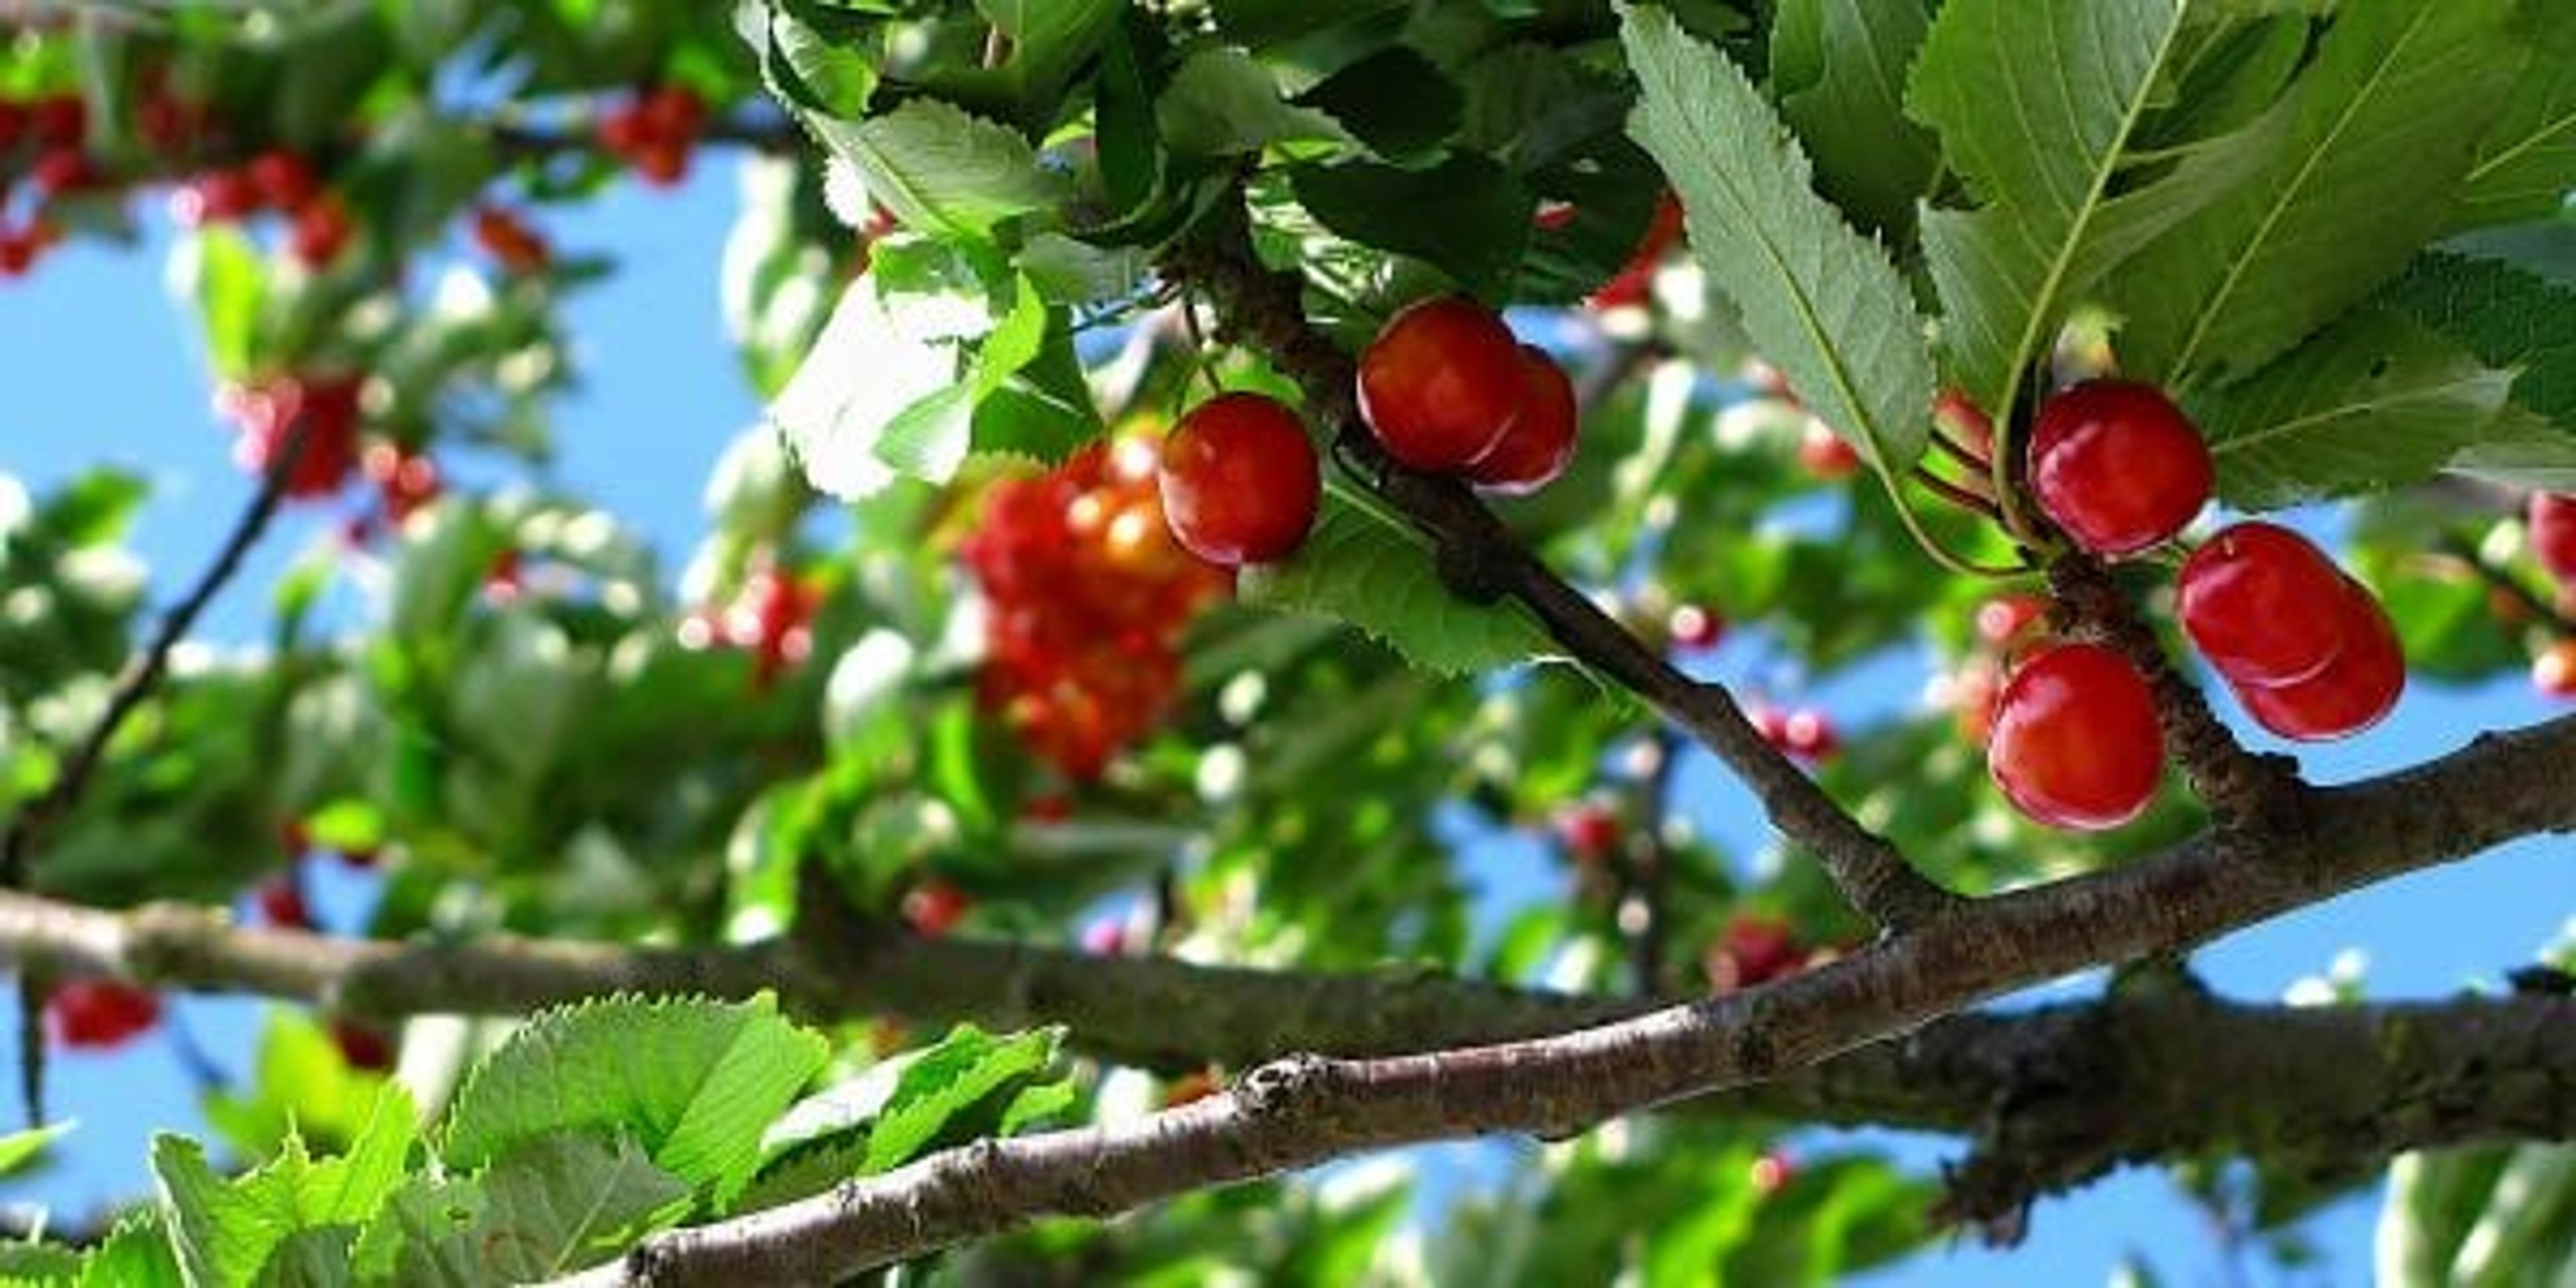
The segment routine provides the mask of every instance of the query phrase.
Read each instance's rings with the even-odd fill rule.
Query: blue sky
[[[153,211],[149,244],[127,252],[75,245],[41,265],[32,278],[0,285],[0,469],[39,491],[100,460],[135,467],[155,484],[134,543],[155,573],[155,603],[201,564],[249,492],[228,458],[228,432],[214,419],[189,323],[163,291],[162,229]],[[758,411],[723,339],[716,301],[716,252],[733,213],[732,167],[712,162],[676,194],[627,187],[549,228],[562,247],[613,253],[622,266],[612,281],[576,297],[570,316],[584,388],[559,408],[557,482],[655,537],[670,566],[700,530],[698,491],[719,450]],[[2496,977],[2555,937],[2576,906],[2576,839],[2525,842],[2480,860],[2361,892],[2222,941],[2197,960],[2215,988],[2240,998],[2271,998],[2352,946],[2368,952],[2370,991],[2381,996],[2437,996]],[[2172,1285],[2364,1281],[2374,1200],[2340,1203],[2309,1229],[2328,1257],[2314,1278],[2238,1277],[2224,1268],[2202,1217],[2157,1173],[2131,1172],[2038,1210],[2030,1243],[2007,1257],[1965,1245],[1928,1253],[1867,1280],[1878,1286],[2102,1283],[2124,1253],[2143,1253]],[[56,1112],[84,1121],[51,1171],[0,1190],[0,1201],[56,1203],[71,1212],[143,1190],[147,1135],[158,1125],[193,1130],[198,1121],[189,1077],[166,1032],[126,1055],[67,1057],[55,1063]],[[2534,722],[2552,712],[2517,676],[2470,691],[2416,685],[2387,724],[2354,742],[2300,752],[2312,779],[2341,782],[2457,747],[2480,729]],[[217,639],[255,639],[265,618],[261,587],[301,548],[332,536],[333,518],[291,513],[208,621]],[[1924,678],[1915,659],[1892,655],[1837,678],[1814,695],[1848,724],[1915,699]],[[1685,769],[1684,785],[1702,825],[1738,854],[1759,848],[1759,817],[1748,796],[1701,756]],[[191,999],[177,1010],[180,1022],[221,1068],[242,1068],[259,1007],[238,999]],[[1558,875],[1523,851],[1498,845],[1475,857],[1495,896],[1517,902]],[[1874,1133],[1815,1136],[1815,1149],[1878,1142],[1925,1170],[1958,1151],[1949,1141]],[[1443,1174],[1472,1186],[1504,1146],[1482,1144],[1432,1151]],[[326,920],[364,896],[356,882],[326,876],[319,901]],[[1708,664],[1721,676],[1741,660],[1723,649]]]

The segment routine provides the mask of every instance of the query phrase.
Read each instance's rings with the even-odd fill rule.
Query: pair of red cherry
[[[1573,454],[1579,415],[1571,380],[1542,350],[1519,343],[1497,315],[1463,296],[1421,300],[1394,315],[1366,349],[1358,363],[1357,396],[1362,417],[1391,459],[1416,471],[1457,474],[1483,490],[1514,495],[1536,491],[1561,475]],[[1213,398],[1184,417],[1162,448],[1160,486],[1166,516],[1179,542],[1207,561],[1228,567],[1283,559],[1302,542],[1314,519],[1320,479],[1312,443],[1297,416],[1277,399],[1237,391]]]
[[[2374,596],[2302,537],[2272,524],[2248,522],[2225,529],[2186,560],[2178,580],[2178,611],[2185,632],[2262,726],[2290,739],[2321,740],[2351,736],[2384,718],[2403,690],[2404,660],[2393,624]],[[2162,776],[2163,752],[2156,707],[2145,680],[2129,659],[2103,644],[2076,642],[2045,646],[2017,667],[1999,696],[1989,746],[1989,771],[2010,800],[2036,820],[2067,828],[2098,829],[2124,824],[2146,808]],[[2214,479],[2212,460],[2195,426],[2159,389],[2134,381],[2096,380],[2073,387],[2044,404],[2034,427],[2029,458],[2031,484],[2047,514],[2080,546],[2108,559],[2133,555],[2170,540],[2206,505]]]

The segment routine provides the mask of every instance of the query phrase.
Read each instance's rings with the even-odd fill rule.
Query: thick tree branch
[[[2576,717],[2532,729],[2484,736],[2462,751],[2401,774],[2316,793],[2319,807],[2268,840],[2257,863],[2238,842],[2201,837],[2116,871],[2001,895],[1821,968],[1752,990],[1554,1037],[1364,1060],[1298,1056],[1256,1068],[1232,1092],[1126,1124],[979,1142],[775,1210],[648,1239],[619,1264],[580,1278],[587,1283],[823,1282],[1007,1228],[1041,1214],[1108,1215],[1184,1192],[1313,1165],[1348,1153],[1501,1131],[1561,1136],[1617,1114],[1774,1077],[2009,991],[2100,963],[2183,949],[2292,908],[2530,833],[2576,831]]]
[[[1299,274],[1268,269],[1254,253],[1244,209],[1239,201],[1220,203],[1193,237],[1167,254],[1167,274],[1214,304],[1221,338],[1255,347],[1302,387],[1308,414],[1335,428],[1337,455],[1436,542],[1445,578],[1463,594],[1516,600],[1573,657],[1644,699],[1715,752],[1753,790],[1776,829],[1814,852],[1855,907],[1885,929],[1895,930],[1935,920],[1965,903],[1913,869],[1893,846],[1857,823],[1802,771],[1760,736],[1724,687],[1685,676],[1526,550],[1468,488],[1457,480],[1405,470],[1386,457],[1358,419],[1353,359],[1306,321]]]

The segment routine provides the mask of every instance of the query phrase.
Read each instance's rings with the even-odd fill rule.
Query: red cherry
[[[1313,447],[1295,413],[1277,400],[1258,394],[1237,392],[1219,395],[1189,411],[1164,442],[1159,453],[1159,496],[1171,532],[1180,544],[1209,563],[1225,567],[1277,561],[1301,545],[1316,518],[1321,479]]]
[[[945,934],[963,920],[974,904],[966,892],[940,878],[932,877],[924,880],[905,894],[901,906],[902,916],[917,934],[934,937]]]
[[[1811,762],[1820,762],[1831,759],[1839,751],[1839,738],[1831,719],[1822,712],[1809,708],[1802,708],[1788,714],[1780,723],[1782,746],[1789,754]]]
[[[2198,430],[2158,387],[2138,382],[2104,379],[2081,383],[2049,399],[2040,410],[2029,451],[2029,475],[2043,507],[2085,549],[2104,556],[2125,556],[2158,544],[2180,531],[2206,504],[2214,482],[2214,465]]]
[[[1508,496],[1535,492],[1561,475],[1574,453],[1580,413],[1571,381],[1561,367],[1542,350],[1525,344],[1521,350],[1526,392],[1513,421],[1497,444],[1468,468],[1465,477],[1481,488]]]
[[[87,104],[78,94],[58,94],[34,101],[28,108],[28,131],[40,147],[55,149],[76,149],[85,141],[87,130]]]
[[[1720,615],[1705,606],[1694,604],[1685,604],[1674,609],[1667,620],[1668,633],[1675,646],[1687,650],[1702,651],[1714,648],[1721,642],[1727,624]]]
[[[120,980],[87,977],[55,985],[46,998],[46,1019],[55,1044],[74,1050],[104,1050],[116,1048],[151,1030],[160,1021],[161,1003],[157,994]]]
[[[1806,964],[1807,956],[1790,924],[1776,917],[1741,912],[1730,919],[1717,942],[1703,956],[1703,967],[1713,991],[1723,993],[1757,986],[1798,971]]]
[[[40,191],[51,197],[74,193],[93,185],[101,174],[88,154],[76,147],[53,147],[39,154],[30,170],[31,179]]]
[[[2345,576],[2340,611],[2343,646],[2324,668],[2310,678],[2288,685],[2266,688],[2242,683],[2232,686],[2256,722],[2277,735],[2301,741],[2326,741],[2354,735],[2374,725],[2395,706],[2405,684],[2405,658],[2393,623],[2370,590]]]
[[[1570,856],[1579,862],[1596,863],[1606,859],[1622,841],[1622,829],[1616,814],[1606,806],[1594,801],[1580,801],[1559,809],[1551,821],[1551,829]]]
[[[2535,688],[2545,695],[2561,698],[2576,698],[2576,638],[2557,640],[2534,660],[2531,673]]]
[[[206,173],[173,194],[171,206],[173,216],[181,225],[192,226],[237,221],[257,211],[260,204],[259,193],[249,177],[240,171],[219,170]]]
[[[707,110],[704,102],[694,91],[682,86],[662,86],[645,95],[639,105],[648,129],[659,140],[670,143],[683,143],[695,140],[703,128]]]
[[[410,451],[396,443],[380,441],[366,446],[362,462],[364,473],[377,487],[387,516],[397,525],[441,495],[443,486],[436,462],[426,454]]]
[[[1981,660],[1969,664],[1947,678],[1941,691],[1954,714],[1954,721],[1962,739],[1975,746],[1984,747],[1990,742],[2000,690],[1998,673],[1993,663]]]
[[[277,877],[261,884],[256,893],[256,902],[263,920],[272,926],[283,929],[309,929],[313,924],[309,907],[295,882],[289,877]]]
[[[2543,567],[2563,586],[2576,586],[2576,495],[2542,492],[2531,495],[2527,512],[2530,541]]]
[[[2236,684],[2272,687],[2308,679],[2323,670],[2343,647],[2343,574],[2299,533],[2268,523],[2246,521],[2222,530],[2191,555],[2178,576],[2178,615],[2187,634],[2223,677]]]
[[[11,233],[0,229],[0,278],[11,278],[22,276],[31,270],[39,255],[39,243],[35,238],[24,233]]]
[[[2099,644],[2056,644],[2034,655],[2011,675],[1999,700],[1988,749],[1990,775],[2017,808],[2039,822],[2070,830],[2110,829],[2137,817],[2153,798],[2161,777],[2163,752],[2154,705],[2145,681],[2123,655]]]
[[[1975,627],[1980,640],[1990,648],[2002,650],[2016,643],[2029,628],[2043,617],[2049,602],[2040,595],[2021,592],[1997,596],[1981,604],[1975,613]]]
[[[1650,297],[1653,276],[1665,254],[1680,239],[1684,226],[1684,212],[1676,196],[1668,190],[1660,196],[1648,227],[1621,270],[1586,300],[1586,306],[1596,311],[1644,305]]]
[[[248,389],[228,388],[218,395],[220,404],[242,429],[233,453],[238,466],[255,477],[265,477],[277,455],[286,449],[299,422],[303,425],[304,445],[282,487],[285,497],[306,500],[336,494],[357,466],[360,380],[355,376],[283,380]]]
[[[336,193],[325,193],[309,202],[295,215],[290,239],[292,254],[309,269],[319,270],[326,267],[339,257],[355,231],[347,206]]]
[[[1390,456],[1412,469],[1436,472],[1460,470],[1484,456],[1504,438],[1525,398],[1528,384],[1518,343],[1498,316],[1466,297],[1452,296],[1418,302],[1395,315],[1360,357],[1357,387],[1362,415]]]
[[[331,1036],[345,1064],[351,1069],[370,1072],[386,1072],[394,1066],[393,1044],[381,1030],[342,1018],[333,1020],[330,1027]]]
[[[689,166],[690,150],[686,145],[655,143],[636,152],[632,158],[633,169],[649,184],[659,187],[675,187],[685,180]]]
[[[263,200],[273,208],[290,213],[299,211],[316,197],[320,190],[320,182],[311,164],[298,153],[280,149],[261,153],[246,166],[247,177]]]
[[[1796,1165],[1788,1155],[1775,1151],[1763,1153],[1750,1167],[1750,1181],[1756,1193],[1765,1198],[1772,1197],[1786,1188],[1796,1175]]]
[[[30,125],[31,113],[28,105],[14,99],[0,98],[0,152],[13,148],[26,133]]]
[[[1822,422],[1811,419],[1807,423],[1798,450],[1798,460],[1809,475],[1819,481],[1834,482],[1849,478],[1859,471],[1863,461],[1856,449]]]

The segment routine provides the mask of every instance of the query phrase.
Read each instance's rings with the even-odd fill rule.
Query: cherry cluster
[[[596,129],[601,146],[624,161],[651,185],[674,187],[685,179],[692,151],[705,127],[708,110],[699,95],[684,86],[664,85],[648,89],[602,115]]]
[[[2404,685],[2405,665],[2393,624],[2375,597],[2302,536],[2275,525],[2247,521],[2221,531],[2185,560],[2178,578],[2179,615],[2184,631],[2260,725],[2283,737],[2317,741],[2351,736],[2376,723],[2393,707]],[[1990,773],[2012,803],[2038,821],[2080,830],[2116,827],[2142,813],[2162,777],[2163,745],[2149,684],[2129,658],[2101,642],[2051,641],[2035,647],[2011,671],[1994,706],[1988,748]],[[2029,446],[2029,477],[2043,510],[2079,547],[2107,559],[2136,555],[2171,540],[2208,502],[2215,475],[2210,455],[2196,427],[2159,389],[2137,382],[2097,378],[2057,394],[2041,406]],[[2029,619],[2009,624],[2008,641]]]
[[[734,597],[728,603],[701,605],[683,619],[677,635],[682,646],[693,650],[721,647],[750,651],[754,658],[754,689],[766,692],[788,671],[810,657],[812,646],[811,622],[822,601],[821,588],[766,558],[748,573]],[[515,559],[507,575],[516,580]]]
[[[1111,757],[1157,724],[1180,686],[1179,637],[1198,611],[1230,590],[1229,575],[1176,545],[1164,498],[1208,486],[1207,505],[1240,499],[1248,512],[1266,513],[1274,497],[1257,485],[1235,490],[1226,485],[1246,456],[1262,460],[1273,429],[1256,429],[1248,450],[1233,442],[1229,426],[1269,424],[1271,415],[1222,398],[1207,404],[1220,419],[1187,420],[1159,452],[1149,439],[1133,436],[1090,446],[1043,475],[1007,479],[990,488],[979,523],[960,548],[989,603],[985,624],[987,654],[979,676],[979,699],[1011,728],[1029,751],[1076,781],[1096,780]],[[1204,456],[1187,442],[1218,444]],[[1222,539],[1242,540],[1245,532],[1225,531]],[[1215,540],[1194,525],[1194,538]]]
[[[286,220],[286,244],[297,261],[316,271],[334,262],[352,240],[355,229],[345,198],[325,187],[310,161],[298,152],[280,149],[264,152],[240,166],[209,169],[184,182],[172,196],[171,214],[183,227],[240,222],[273,210]]]
[[[1455,474],[1489,492],[1526,495],[1560,477],[1575,451],[1579,410],[1570,378],[1543,350],[1519,343],[1497,315],[1464,296],[1448,296],[1419,301],[1392,316],[1358,361],[1357,394],[1362,417],[1391,458],[1416,471]]]
[[[32,99],[0,98],[0,278],[16,277],[29,271],[43,251],[60,239],[60,229],[42,209],[45,200],[79,191],[97,181],[97,168],[84,147],[88,118],[86,102],[76,94],[55,94]],[[25,174],[38,194],[37,207],[14,226],[7,217],[8,176]]]
[[[284,497],[297,500],[321,499],[337,494],[359,465],[362,377],[351,373],[277,376],[248,385],[226,384],[216,392],[217,410],[236,424],[235,464],[254,477],[265,477],[278,459],[302,436],[302,446],[281,484]]]

